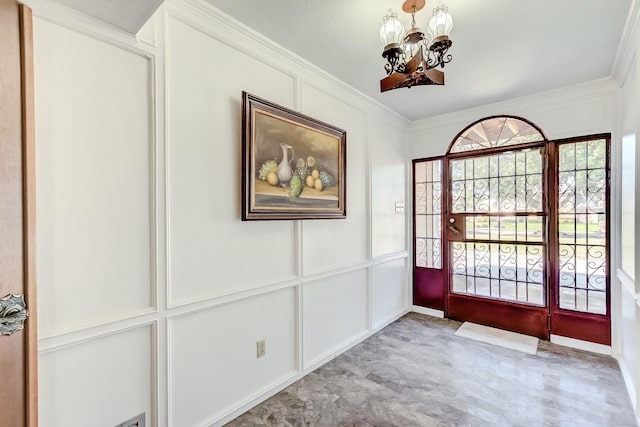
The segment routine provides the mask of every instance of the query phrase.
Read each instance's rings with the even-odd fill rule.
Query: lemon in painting
[[[321,191],[323,190],[323,185],[322,180],[320,180],[319,178],[315,180],[314,187],[316,190]]]
[[[276,186],[278,183],[278,177],[276,172],[270,172],[267,178],[268,183],[272,185],[272,186]]]
[[[306,185],[311,188],[313,188],[315,183],[315,179],[310,175],[306,177]]]
[[[316,169],[315,168],[312,172],[312,176],[314,179],[318,179],[319,177],[319,171]]]

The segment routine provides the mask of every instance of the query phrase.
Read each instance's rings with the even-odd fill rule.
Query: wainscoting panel
[[[369,120],[367,144],[369,148],[371,160],[371,249],[373,258],[404,251],[406,246],[405,231],[405,214],[411,209],[409,201],[405,199],[406,183],[406,144],[404,131],[387,123],[372,119]],[[402,208],[395,208],[398,203],[402,204]],[[395,140],[395,144],[390,142]]]
[[[402,271],[407,212],[398,214],[388,208],[403,198],[406,167],[402,159],[403,129],[408,122],[350,87],[213,8],[204,0],[167,0],[136,38],[47,0],[27,0],[34,7],[36,34],[37,181],[41,384],[41,426],[50,427],[116,425],[145,411],[149,427],[219,426],[370,335],[373,319],[378,327],[402,314],[400,302],[407,294],[407,271]],[[343,220],[241,222],[242,118],[241,94],[243,90],[348,130],[347,218]],[[266,355],[257,359],[257,342],[265,339]],[[376,204],[376,223],[372,222],[371,204]],[[376,251],[372,251],[372,234],[376,234]]]
[[[408,291],[406,269],[407,257],[371,266],[372,298],[372,321],[374,329],[388,322],[389,319],[394,318],[404,311],[408,310],[408,304],[407,293]]]
[[[262,285],[276,283],[297,277],[295,263],[295,228],[293,221],[257,222],[240,222],[241,192],[242,91],[245,90],[291,108],[294,97],[294,82],[293,78],[220,42],[189,24],[169,16],[166,30],[167,98],[167,166],[169,242],[169,306],[208,297],[224,295]],[[228,64],[233,64],[233,73],[229,72]],[[273,156],[280,156],[279,146]]]
[[[152,291],[155,287],[153,269],[153,184],[151,166],[153,160],[151,77],[153,70],[150,58],[79,33],[37,17],[34,21],[36,115],[37,241],[39,312],[39,336],[44,337],[97,324],[153,307]]]
[[[367,332],[367,268],[306,283],[303,286],[303,332],[304,340],[303,351],[305,368],[318,360],[331,355],[335,350],[343,347]]]
[[[368,258],[367,182],[368,162],[365,149],[366,125],[366,115],[355,108],[338,100],[309,84],[302,84],[302,112],[315,118],[347,130],[347,200],[346,205],[347,219],[303,221],[303,263],[305,276],[331,270],[364,261]]]
[[[169,384],[171,421],[170,426],[194,426],[207,425],[228,411],[241,405],[297,373],[296,358],[296,294],[294,288],[287,288],[248,299],[169,319]],[[257,359],[257,343],[264,339],[266,355]]]
[[[148,427],[156,417],[152,411],[153,391],[152,326],[147,325],[139,328],[101,337],[75,345],[40,354],[39,361],[39,395],[44,398],[39,399],[39,419],[41,427],[80,426],[115,426],[141,413],[146,413]]]

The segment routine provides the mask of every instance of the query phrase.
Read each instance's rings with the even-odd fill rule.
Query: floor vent
[[[145,413],[143,413],[133,418],[115,426],[116,427],[145,427]]]

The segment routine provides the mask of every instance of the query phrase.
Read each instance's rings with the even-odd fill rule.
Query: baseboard
[[[277,383],[257,393],[240,406],[235,409],[228,410],[221,416],[206,423],[207,427],[216,427],[224,425],[261,403],[283,390],[303,377],[300,373],[296,373],[289,376]]]
[[[634,382],[634,380],[631,375],[626,365],[622,359],[618,359],[619,367],[623,377],[624,382],[628,392],[634,412],[634,413],[638,414],[637,410],[636,389]]]
[[[413,305],[411,311],[417,313],[426,315],[439,318],[444,318],[444,312],[442,311],[424,307]]]
[[[374,324],[372,328],[372,333],[375,333],[379,331],[402,317],[408,313],[412,311],[413,310],[407,309],[404,310]]]
[[[550,338],[550,342],[556,344],[577,349],[587,351],[604,355],[611,356],[612,352],[611,346],[608,346],[600,344],[585,341],[567,337],[555,335],[551,334]]]
[[[332,360],[353,347],[367,339],[382,329],[408,313],[408,310],[404,310],[396,315],[389,318],[385,321],[381,322],[374,328],[351,340],[340,344],[324,353],[320,356],[304,365],[304,375],[305,375],[315,370],[321,366]]]
[[[373,335],[409,312],[409,310],[403,310],[402,312],[379,323],[377,327],[355,338],[344,343],[340,344],[314,360],[306,364],[303,371],[290,376],[265,390],[260,391],[235,409],[230,410],[220,417],[209,422],[208,427],[221,426],[229,422],[278,393],[316,369],[327,363]]]

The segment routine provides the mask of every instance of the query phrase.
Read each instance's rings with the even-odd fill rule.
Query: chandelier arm
[[[426,52],[425,68],[428,70],[435,68],[439,66],[439,62],[437,57],[432,56],[432,52],[427,49]]]
[[[388,63],[386,63],[384,67],[385,70],[387,74],[388,75],[392,74],[393,70],[393,67]]]
[[[440,65],[443,69],[445,65],[446,64],[452,61],[452,54],[447,54],[446,57],[443,57],[440,62]]]

